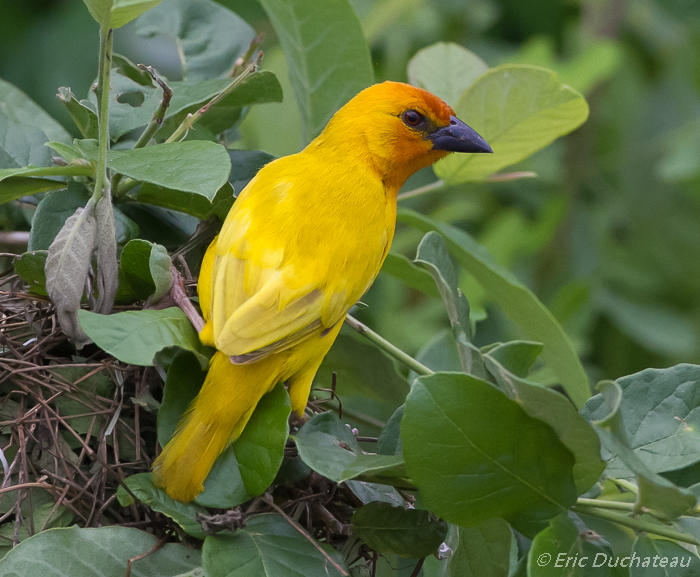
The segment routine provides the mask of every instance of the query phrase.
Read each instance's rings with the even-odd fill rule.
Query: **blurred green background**
[[[537,294],[573,337],[592,380],[614,378],[645,368],[700,361],[700,3],[695,0],[467,0],[351,0],[372,48],[376,80],[406,80],[406,65],[417,50],[439,41],[452,41],[471,49],[492,66],[511,61],[555,68],[563,80],[586,95],[591,107],[591,119],[580,129],[510,170],[535,171],[537,178],[455,187],[405,201],[405,205],[469,231]],[[0,0],[0,77],[15,84],[70,129],[74,128],[54,95],[58,86],[68,86],[83,98],[96,75],[98,29],[81,0]],[[286,64],[265,14],[255,0],[221,1],[266,35],[264,67],[276,72],[285,90],[285,102],[257,106],[244,120],[236,147],[262,149],[278,156],[298,151],[301,143],[298,111],[286,75]],[[412,290],[388,275],[381,275],[355,314],[387,338],[413,355],[448,324],[442,303]],[[134,34],[133,23],[116,32],[114,49],[135,61],[150,64],[172,79],[177,69],[176,47],[162,39],[145,39]],[[478,321],[477,344],[518,338],[517,330],[466,275],[461,283]],[[0,226],[5,230],[28,229],[25,215],[16,204],[0,208]],[[420,233],[399,226],[393,248],[413,258]],[[408,181],[407,190],[435,179],[429,168]]]

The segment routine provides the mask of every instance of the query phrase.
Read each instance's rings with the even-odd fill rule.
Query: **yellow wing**
[[[320,183],[306,177],[300,179],[284,171],[286,157],[263,169],[238,198],[217,239],[212,243],[203,262],[199,288],[201,305],[207,325],[202,333],[203,340],[209,341],[240,365],[256,361],[272,353],[284,350],[303,340],[312,333],[329,329],[342,320],[347,311],[368,288],[378,271],[388,246],[390,235],[379,226],[376,231],[368,230],[362,213],[354,220],[347,217],[354,212],[329,202],[329,197],[319,194]],[[287,164],[298,170],[302,155],[297,155],[296,163]],[[386,204],[382,198],[376,209],[384,212]],[[325,206],[317,205],[319,197]]]

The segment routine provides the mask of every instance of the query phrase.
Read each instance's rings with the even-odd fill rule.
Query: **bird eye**
[[[416,127],[420,125],[425,119],[425,118],[422,114],[415,110],[411,109],[404,112],[402,118],[405,124],[410,127]]]

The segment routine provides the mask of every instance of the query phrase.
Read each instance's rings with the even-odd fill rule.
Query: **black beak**
[[[450,116],[450,125],[440,128],[427,137],[432,141],[432,149],[454,152],[479,153],[493,153],[492,149],[479,134],[466,124],[454,116]]]

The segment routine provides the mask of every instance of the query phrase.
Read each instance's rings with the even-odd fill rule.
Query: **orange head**
[[[335,114],[323,132],[310,146],[320,151],[327,150],[343,158],[369,164],[379,175],[388,187],[397,191],[411,174],[422,168],[430,165],[451,152],[493,152],[485,140],[466,124],[454,116],[452,108],[436,96],[422,89],[402,83],[387,81],[370,87],[360,92]]]

